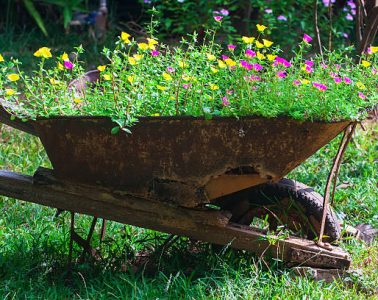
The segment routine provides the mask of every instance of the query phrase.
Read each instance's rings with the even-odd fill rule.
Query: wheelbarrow
[[[49,117],[25,122],[12,118],[5,108],[0,109],[0,121],[15,128],[39,137],[52,164],[52,169],[38,168],[33,177],[7,171],[0,171],[0,194],[7,196],[72,212],[72,222],[76,212],[95,217],[90,234],[98,217],[216,244],[249,251],[281,260],[291,266],[297,265],[330,269],[348,269],[351,262],[349,255],[339,247],[327,245],[322,241],[328,239],[329,243],[340,237],[340,226],[334,214],[320,194],[301,183],[283,177],[343,131],[344,136],[331,173],[337,175],[339,161],[354,128],[350,121],[332,122],[305,122],[284,118],[267,118],[251,116],[237,118],[229,117],[215,117],[209,120],[197,117],[141,117],[138,123],[133,126],[131,134],[121,131],[117,134],[111,134],[111,129],[116,125],[107,117]],[[273,230],[283,224],[293,232],[300,228],[301,236],[276,234]],[[76,242],[92,251],[87,241],[76,234],[72,225],[71,234]],[[261,228],[253,225],[254,219],[268,218],[269,228]],[[329,177],[326,194],[330,192]]]

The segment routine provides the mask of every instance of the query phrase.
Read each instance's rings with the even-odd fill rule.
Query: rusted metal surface
[[[348,125],[348,121],[335,123],[315,122],[301,122],[285,118],[244,117],[239,119],[222,117],[210,120],[188,117],[163,117],[143,118],[131,128],[132,134],[121,132],[115,136],[110,133],[115,124],[108,117],[58,117],[36,120],[35,128],[45,148],[54,168],[54,173],[58,178],[77,182],[101,185],[143,194],[151,192],[160,184],[185,185],[193,189],[192,197],[198,196],[203,188],[210,180],[222,175],[232,173],[236,170],[244,170],[261,178],[260,183],[280,179],[331,140]]]

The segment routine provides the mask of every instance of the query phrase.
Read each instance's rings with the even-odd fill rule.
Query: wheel
[[[214,204],[218,206],[222,209],[229,210],[232,214],[231,222],[248,225],[256,218],[269,221],[269,229],[276,230],[278,226],[283,226],[292,231],[296,235],[310,239],[316,238],[320,228],[323,209],[323,197],[312,189],[304,184],[294,180],[288,179],[283,179],[276,183],[272,183],[264,184],[246,189],[214,200]],[[329,209],[326,216],[325,228],[323,240],[330,242],[334,241],[340,238],[340,224],[331,208]]]

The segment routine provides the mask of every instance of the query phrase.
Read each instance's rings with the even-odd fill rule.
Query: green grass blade
[[[48,34],[41,16],[31,0],[23,0],[25,6],[30,15],[31,15],[45,36],[48,36]]]

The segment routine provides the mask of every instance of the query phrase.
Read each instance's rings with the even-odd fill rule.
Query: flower
[[[358,93],[358,97],[362,99],[365,99],[366,97],[363,93],[359,91]]]
[[[242,41],[247,44],[252,44],[255,39],[256,38],[252,37],[242,36]]]
[[[323,4],[325,7],[329,7],[330,4],[335,3],[336,0],[322,0]]]
[[[214,91],[214,90],[218,90],[219,88],[219,86],[215,84],[210,84],[210,89]]]
[[[39,48],[34,54],[34,56],[38,57],[47,58],[51,58],[52,56],[52,55],[50,51],[51,49],[47,47],[41,47],[43,48]]]
[[[224,16],[228,16],[229,15],[229,11],[226,9],[221,9],[219,12],[220,14]]]
[[[310,67],[312,67],[314,64],[314,62],[309,60],[305,60],[305,64]]]
[[[323,69],[324,69],[328,68],[328,64],[327,66],[326,64],[322,62],[321,64],[320,64]]]
[[[172,73],[176,70],[172,67],[168,66],[167,68],[167,72]]]
[[[370,46],[368,49],[369,54],[374,54],[378,52],[378,46]],[[1,58],[0,60],[1,62]]]
[[[301,81],[299,80],[293,80],[293,84],[297,86],[301,84]]]
[[[352,82],[350,78],[348,77],[344,77],[344,83],[347,84],[351,84]]]
[[[232,51],[235,50],[236,46],[232,44],[230,44],[227,46],[228,50]]]
[[[277,17],[277,20],[282,21],[287,21],[288,20],[286,16],[282,15],[281,15]]]
[[[306,79],[302,79],[300,80],[303,85],[306,85],[310,83],[310,81]]]
[[[366,86],[361,82],[357,82],[356,85],[359,89],[364,90],[362,89],[366,89]]]
[[[217,22],[221,22],[221,21],[223,18],[223,16],[214,16],[214,20]]]
[[[121,32],[121,40],[126,44],[127,44],[131,43],[129,39],[130,38],[130,34],[129,34],[125,32]]]
[[[159,44],[158,43],[158,41],[154,39],[150,38],[147,38],[148,43],[148,47],[152,50],[155,50],[155,45]]]
[[[245,55],[251,58],[255,56],[256,56],[256,52],[252,51],[254,50],[248,49],[245,51]]]
[[[226,92],[228,95],[232,95],[233,94],[233,90],[231,90],[227,89]]]
[[[265,13],[270,14],[274,11],[273,10],[268,8],[266,10],[265,8]]]
[[[67,53],[65,52],[64,52],[61,57],[62,60],[65,61],[69,61],[69,57]]]
[[[265,39],[263,39],[263,42],[264,46],[268,48],[273,45],[273,42]]]
[[[306,65],[301,68],[301,69],[306,72],[308,73],[312,73],[313,72],[313,68],[310,67],[312,66]]]
[[[244,68],[248,70],[251,70],[253,66],[253,65],[244,60],[240,60],[240,65]]]
[[[14,82],[19,80],[20,78],[21,77],[17,74],[10,74],[6,77],[11,81]]]
[[[178,61],[178,63],[179,67],[183,68],[187,67],[187,64],[182,61]]]
[[[274,61],[277,56],[278,55],[268,54],[267,57],[269,61]]]
[[[262,33],[263,31],[264,33],[264,31],[267,27],[263,25],[257,24],[256,26],[258,31]]]
[[[348,13],[345,18],[350,21],[353,21],[353,16],[349,13]]]
[[[182,85],[184,89],[187,89],[191,87],[193,85],[190,83],[188,84],[184,84]]]
[[[131,65],[136,65],[137,63],[136,59],[133,57],[128,57],[128,61],[130,64]]]
[[[210,68],[212,72],[213,73],[217,73],[219,70],[217,68],[211,67]]]
[[[162,85],[157,85],[157,89],[162,90],[160,91],[164,91],[168,89],[168,87],[160,86]]]
[[[69,61],[64,61],[63,64],[65,68],[71,70],[74,66],[74,64]]]
[[[254,81],[260,81],[261,79],[259,76],[255,75],[251,74],[253,75],[247,76],[244,77],[245,80]]]
[[[263,66],[257,63],[254,63],[253,65],[253,69],[256,71],[261,71],[263,68]]]
[[[165,72],[164,71],[162,75],[163,77],[166,81],[171,81],[172,80],[172,76]]]
[[[105,65],[101,65],[97,67],[97,71],[98,69],[101,73],[102,72],[106,69],[106,66]]]
[[[2,55],[0,53],[0,62],[4,62],[4,59]]]
[[[265,45],[260,42],[256,40],[256,42],[255,43],[257,48],[263,48],[264,46]]]
[[[59,62],[58,61],[57,68],[60,70],[64,70],[64,66]]]
[[[223,60],[229,59],[229,56],[224,55],[220,56],[222,57],[222,61]]]
[[[11,89],[5,89],[5,92],[7,96],[11,96],[15,94],[17,92],[15,90]]]
[[[258,59],[261,60],[265,59],[265,55],[261,53],[258,51],[257,54],[256,53]]]
[[[128,82],[131,84],[133,84],[134,80],[134,76],[130,75],[127,77]]]
[[[83,101],[79,98],[75,98],[73,99],[74,103],[78,104],[82,102]]]
[[[221,68],[226,68],[227,66],[222,60],[218,60],[218,67]]]
[[[319,91],[323,91],[327,90],[327,86],[323,84],[315,82],[313,82],[313,86],[319,90]]]
[[[224,60],[226,61],[225,62],[227,66],[232,67],[236,66],[236,62],[233,60],[229,58],[228,58]]]
[[[149,49],[149,45],[146,43],[138,43],[138,48],[142,50],[143,51],[148,50]]]
[[[152,50],[151,53],[151,55],[155,57],[160,55],[160,52],[156,50]]]
[[[61,82],[53,78],[50,78],[49,80],[52,85],[56,85],[60,83]]]
[[[304,34],[303,37],[303,41],[306,43],[310,43],[312,41],[312,37],[308,36],[310,35]]]
[[[216,56],[212,54],[208,53],[206,53],[207,59],[211,61],[212,61],[216,60]]]
[[[225,107],[226,106],[230,105],[230,103],[227,97],[228,96],[224,96],[223,98],[222,96],[222,103]]]
[[[368,67],[372,64],[371,63],[365,60],[362,60],[361,64],[365,67],[367,68]]]
[[[342,78],[338,77],[334,77],[334,81],[337,85],[338,84],[342,82]]]
[[[283,65],[287,68],[291,66],[291,63],[289,62],[285,59],[281,57],[276,56],[274,64],[275,66],[279,64]]]
[[[279,70],[276,74],[277,77],[280,78],[285,78],[287,76],[286,71],[282,70],[280,72]]]
[[[110,81],[111,80],[111,76],[108,74],[104,74],[103,77],[106,81]]]
[[[138,54],[134,54],[133,57],[136,61],[140,61],[144,56],[145,55]]]

